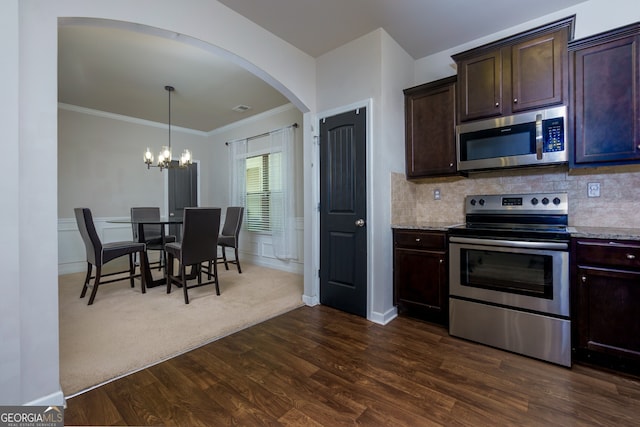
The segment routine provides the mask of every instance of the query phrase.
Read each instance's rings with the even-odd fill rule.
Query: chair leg
[[[168,254],[168,260],[166,268],[167,270],[166,274],[167,294],[171,293],[171,278],[174,272],[174,258],[172,254]]]
[[[135,287],[134,278],[135,271],[135,267],[133,253],[132,253],[130,254],[129,255],[129,267],[130,283],[130,287],[133,288]]]
[[[214,273],[215,279],[214,277],[215,283],[216,293],[219,297],[220,293],[219,282],[219,278],[217,270],[217,263],[214,263]]]
[[[185,304],[189,304],[188,290],[186,289],[188,288],[186,280],[186,266],[182,264],[181,265],[181,271],[180,271],[184,296]]]
[[[140,266],[140,277],[141,287],[141,291],[144,295],[146,292],[146,282],[145,275],[143,271],[143,267],[141,263]],[[142,260],[142,256],[143,254],[141,251],[140,253],[140,257]],[[135,263],[134,265],[134,274],[135,272]]]
[[[238,248],[236,247],[234,248],[235,254],[235,259],[237,267],[238,273],[240,274],[242,273],[240,264],[238,254]]]
[[[226,247],[224,246],[222,246],[222,250],[223,260],[225,267],[226,270],[229,270],[228,263],[226,255]]]
[[[84,298],[86,294],[91,276],[92,269],[93,265],[91,263],[87,262],[87,272],[86,276],[81,293],[80,298]]]
[[[96,274],[94,283],[90,298],[88,302],[88,305],[92,305],[94,301],[98,289],[101,276],[101,266],[96,266]]]

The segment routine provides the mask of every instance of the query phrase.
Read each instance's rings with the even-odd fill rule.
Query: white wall
[[[8,0],[3,3],[0,19],[0,52],[2,52],[3,64],[0,68],[0,79],[8,85],[3,92],[3,100],[0,104],[0,125],[3,130],[2,150],[4,155],[13,160],[4,165],[1,170],[0,189],[3,199],[3,209],[0,209],[0,219],[3,224],[20,224],[20,190],[19,101],[19,49],[18,0]],[[21,272],[19,247],[20,237],[20,226],[9,226],[5,228],[6,242],[12,242],[0,248],[0,270],[3,276],[0,286],[1,295],[0,302],[0,384],[0,404],[16,404],[22,402],[21,397],[22,353],[29,350],[22,350],[21,321],[23,310],[20,306],[20,292]],[[57,328],[54,328],[53,335],[52,340],[57,340]],[[52,363],[57,363],[57,353],[51,355],[55,359]],[[52,317],[46,317],[46,321],[52,321]],[[43,300],[36,303],[43,304]]]
[[[2,168],[2,180],[13,187],[3,195],[12,213],[4,213],[8,223],[19,224],[11,244],[0,249],[0,259],[12,261],[3,270],[12,280],[3,280],[10,288],[3,296],[3,303],[12,309],[2,312],[3,342],[12,347],[10,351],[2,350],[0,404],[62,404],[63,398],[59,381],[57,301],[57,113],[57,26],[59,17],[89,17],[110,19],[152,26],[191,36],[226,54],[232,60],[258,74],[278,88],[303,112],[313,111],[315,104],[315,62],[312,58],[213,0],[136,0],[87,1],[81,0],[5,0],[0,7],[3,26],[3,59],[13,58],[17,67],[1,67],[6,89],[3,104],[12,113],[4,116],[12,119],[4,128],[3,152],[13,154],[12,163]]]
[[[168,140],[167,125],[108,114],[93,110],[80,109],[62,105],[58,113],[58,215],[60,219],[74,218],[73,208],[78,207],[89,207],[95,216],[112,217],[129,217],[131,206],[159,206],[166,215],[166,204],[165,199],[167,171],[160,172],[157,168],[147,169],[142,159],[147,146],[157,154],[162,145],[166,145]],[[211,181],[209,171],[213,169],[206,133],[172,126],[172,151],[179,154],[185,148],[191,148],[195,161],[199,162],[201,177],[201,194],[208,194]],[[205,200],[202,206],[210,206]]]
[[[411,85],[413,74],[413,60],[384,30],[379,29],[318,58],[317,77],[318,110],[320,118],[335,114],[346,106],[350,108],[370,99],[372,104],[367,145],[367,182],[368,296],[369,300],[367,318],[378,323],[386,323],[397,314],[392,299],[393,284],[392,279],[391,232],[390,224],[391,206],[391,172],[404,170],[404,113],[402,89]]]

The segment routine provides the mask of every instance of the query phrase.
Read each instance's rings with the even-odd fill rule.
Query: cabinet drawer
[[[613,241],[601,240],[599,241],[577,240],[576,260],[580,265],[601,265],[614,268],[636,269],[640,269],[640,244],[632,241]]]
[[[417,231],[413,230],[409,231],[401,230],[394,230],[394,246],[399,247],[417,249],[433,249],[442,250],[446,248],[446,233],[442,232],[437,232]]]

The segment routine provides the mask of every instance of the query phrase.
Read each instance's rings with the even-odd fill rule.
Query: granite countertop
[[[463,223],[440,222],[413,222],[411,223],[392,224],[392,229],[406,229],[425,230],[442,231],[446,231],[450,228],[460,225]]]
[[[574,227],[568,227],[568,231],[570,232],[572,237],[605,239],[620,240],[640,240],[640,228],[623,228],[601,227],[587,227],[578,226]]]
[[[567,228],[572,237],[601,239],[624,240],[640,240],[640,228],[624,228],[602,227],[590,227],[576,226]],[[451,228],[457,226],[462,225],[461,223],[441,222],[414,222],[408,223],[391,224],[393,229],[431,230],[434,231],[446,231]]]

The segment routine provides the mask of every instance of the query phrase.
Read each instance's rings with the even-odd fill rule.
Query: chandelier
[[[176,166],[172,163],[171,142],[171,93],[175,90],[173,86],[165,86],[165,89],[168,93],[168,146],[163,146],[158,156],[158,161],[156,165],[154,165],[154,157],[149,147],[147,147],[144,157],[144,162],[147,166],[147,168],[156,167],[161,170],[171,168]],[[187,149],[185,149],[180,158],[178,163],[178,167],[184,168],[192,164],[192,157],[191,152]]]

